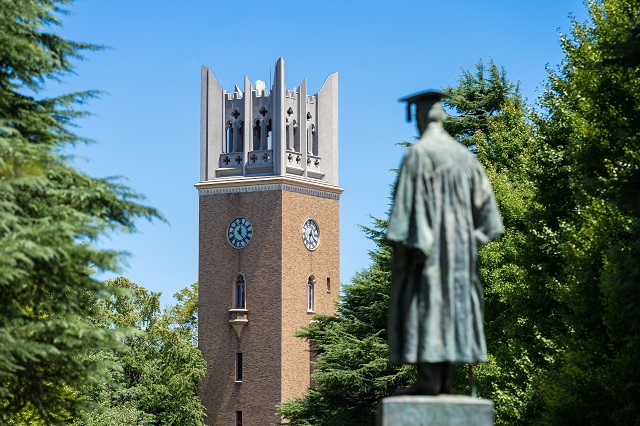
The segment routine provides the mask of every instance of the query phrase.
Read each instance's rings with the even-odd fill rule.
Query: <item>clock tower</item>
[[[276,404],[303,394],[310,383],[312,353],[308,342],[295,337],[296,332],[311,322],[314,314],[333,314],[339,294],[339,197],[343,190],[338,186],[338,154],[337,73],[331,74],[317,94],[308,95],[306,79],[295,89],[286,90],[284,62],[281,57],[276,63],[274,81],[269,91],[261,80],[253,87],[246,76],[243,91],[237,85],[232,93],[223,90],[210,69],[202,66],[200,182],[196,186],[199,196],[199,345],[209,370],[200,387],[200,394],[207,411],[207,423],[213,425],[271,425],[282,421],[276,414]]]

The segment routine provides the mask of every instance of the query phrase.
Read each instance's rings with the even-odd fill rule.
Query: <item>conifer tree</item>
[[[98,179],[76,170],[66,154],[72,146],[87,141],[72,132],[75,120],[85,115],[77,106],[96,96],[96,92],[80,92],[49,98],[43,96],[48,81],[61,81],[73,72],[73,62],[82,58],[82,52],[99,49],[94,45],[67,40],[55,33],[68,0],[0,0],[0,423],[52,424],[65,422],[76,414],[83,404],[79,394],[82,385],[106,378],[109,364],[101,360],[79,356],[89,348],[117,346],[119,333],[111,329],[96,327],[90,318],[94,297],[108,297],[111,289],[92,278],[96,271],[117,269],[122,256],[114,251],[97,248],[96,241],[110,231],[131,232],[135,230],[134,219],[160,217],[156,211],[139,203],[142,197],[114,179]]]

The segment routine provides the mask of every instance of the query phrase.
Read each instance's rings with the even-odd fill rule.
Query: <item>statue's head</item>
[[[419,131],[421,135],[430,123],[434,122],[443,124],[446,118],[446,113],[440,102],[443,99],[450,97],[449,95],[438,90],[430,90],[411,95],[400,100],[408,103],[407,108],[407,120],[411,121],[411,105],[416,104],[416,110],[415,114]]]

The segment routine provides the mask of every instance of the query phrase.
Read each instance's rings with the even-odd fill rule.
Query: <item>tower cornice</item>
[[[203,182],[198,182],[195,186],[200,196],[209,195],[240,193],[282,190],[326,198],[337,199],[344,190],[339,187],[326,184],[314,179],[292,178],[285,176],[263,176],[250,178],[244,177],[236,179],[231,178],[225,179],[219,179]]]

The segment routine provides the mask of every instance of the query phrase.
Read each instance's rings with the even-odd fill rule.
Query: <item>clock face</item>
[[[308,219],[303,226],[303,241],[307,249],[311,250],[315,250],[317,248],[319,240],[319,229],[317,224],[313,219]]]
[[[253,231],[251,223],[247,219],[243,218],[236,218],[230,225],[228,229],[228,240],[231,245],[235,248],[244,248],[250,241],[252,237]]]

